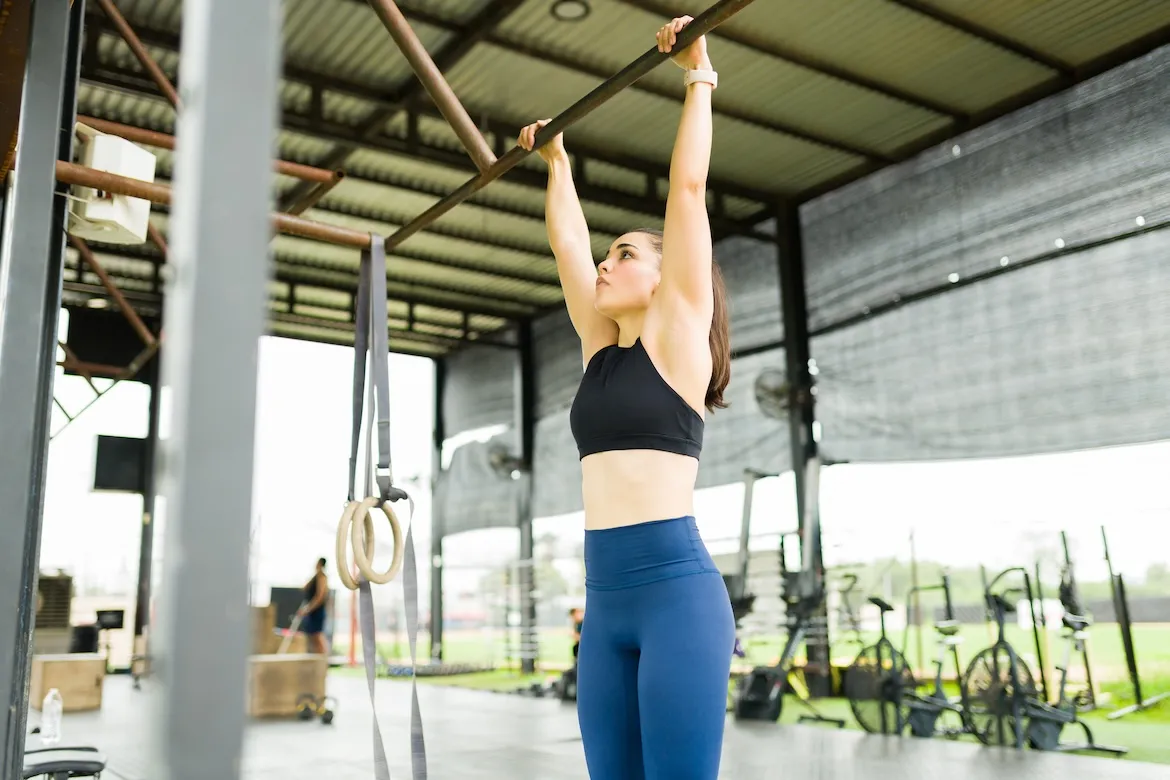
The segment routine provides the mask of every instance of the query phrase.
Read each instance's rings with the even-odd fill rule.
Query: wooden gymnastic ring
[[[353,518],[362,507],[363,502],[351,501],[342,513],[342,519],[337,525],[337,573],[342,580],[342,585],[353,591],[357,591],[358,583],[350,572],[350,566],[349,555],[345,553],[346,541],[350,539],[350,534]],[[365,531],[366,546],[370,548],[370,553],[365,556],[367,561],[373,553],[373,520],[369,512],[365,511],[362,514]],[[377,503],[371,497],[370,502]]]
[[[372,584],[387,584],[397,576],[403,561],[404,549],[401,527],[392,507],[376,498],[371,497],[359,502],[352,502],[347,506],[340,523],[337,539],[339,567],[343,564],[348,568],[344,547],[344,534],[349,531],[354,563],[361,574]],[[374,570],[372,565],[374,532],[371,509],[380,506],[390,525],[393,536],[394,553],[390,567],[386,572],[380,573]],[[346,570],[341,576],[344,585],[352,590],[359,587]],[[358,512],[363,519],[360,527],[356,521]]]

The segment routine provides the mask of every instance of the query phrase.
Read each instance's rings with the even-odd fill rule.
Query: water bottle
[[[42,742],[46,747],[55,745],[61,740],[61,724],[63,712],[63,699],[57,688],[52,688],[47,693],[42,704],[42,714],[40,730],[40,737]]]

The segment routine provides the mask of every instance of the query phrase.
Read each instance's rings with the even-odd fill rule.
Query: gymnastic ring
[[[345,562],[344,547],[344,531],[349,528],[355,564],[361,574],[372,584],[387,584],[397,576],[403,562],[404,548],[400,523],[391,505],[376,498],[371,497],[359,502],[351,502],[343,515],[338,537],[339,563]],[[393,536],[393,559],[387,572],[380,573],[374,570],[371,561],[373,554],[373,525],[371,510],[379,505],[390,525]],[[354,581],[347,571],[343,577],[343,584],[352,589],[356,589],[358,583],[348,584]],[[355,517],[359,512],[362,518],[362,526],[358,525]]]
[[[349,539],[353,517],[361,502],[351,501],[346,506],[338,526],[336,541],[336,557],[338,569],[338,573],[343,584],[347,589],[358,590],[358,584],[350,572],[349,557],[346,551],[346,544]],[[373,533],[373,521],[367,512],[364,519],[368,539],[372,545]]]

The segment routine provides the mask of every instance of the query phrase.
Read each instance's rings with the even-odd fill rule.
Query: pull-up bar
[[[652,48],[553,119],[536,134],[534,150],[586,116],[670,58],[671,54]],[[502,176],[532,153],[516,145],[486,169],[387,238],[384,247],[390,251],[489,184]],[[720,0],[695,19],[676,37],[675,51],[682,50],[750,4],[754,0]],[[431,93],[450,89],[440,73],[432,68],[416,68],[416,74]],[[381,17],[396,38],[394,26],[399,22]],[[376,0],[376,6],[394,5],[392,0]]]

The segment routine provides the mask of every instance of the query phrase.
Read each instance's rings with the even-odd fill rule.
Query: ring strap
[[[418,626],[418,596],[417,563],[414,552],[413,525],[415,506],[413,498],[393,484],[390,439],[388,318],[384,238],[371,234],[370,246],[361,255],[355,317],[353,408],[349,482],[349,500],[354,501],[357,485],[358,455],[365,397],[367,392],[371,394],[370,430],[366,440],[366,474],[368,495],[371,457],[376,445],[377,459],[374,477],[381,502],[408,501],[410,514],[402,572],[411,668],[412,698],[411,727],[411,763],[413,780],[427,780],[425,745],[415,672]],[[371,584],[359,571],[358,586],[361,640],[368,688],[373,712],[375,780],[390,780],[389,768],[376,711],[375,687],[377,654]],[[369,383],[366,376],[367,351],[371,353]],[[353,522],[364,522],[364,518],[355,518]]]

